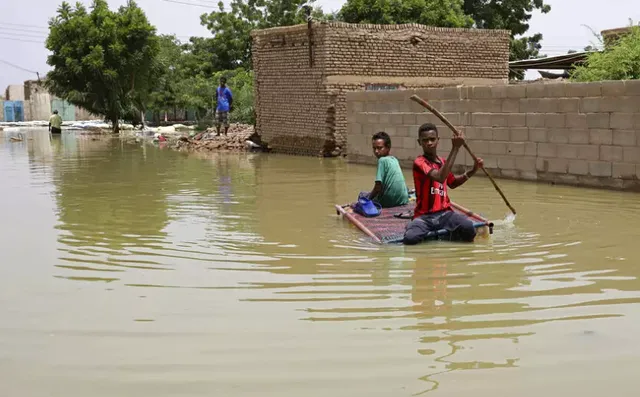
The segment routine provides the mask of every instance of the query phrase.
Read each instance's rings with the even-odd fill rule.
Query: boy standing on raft
[[[477,234],[472,221],[463,215],[457,213],[452,210],[447,192],[447,186],[454,189],[460,186],[476,173],[483,164],[483,160],[478,158],[472,170],[468,171],[461,175],[454,175],[451,170],[459,150],[464,142],[464,136],[452,137],[452,148],[446,161],[441,157],[437,156],[437,148],[439,141],[438,131],[435,125],[431,123],[425,123],[418,128],[418,141],[423,150],[423,154],[414,160],[413,173],[416,195],[416,205],[412,221],[407,225],[404,236],[403,243],[407,245],[413,245],[423,241],[429,232],[444,229],[450,230],[451,240],[457,241],[472,242]]]
[[[391,140],[389,135],[384,132],[378,132],[372,136],[372,146],[373,152],[377,159],[377,169],[374,187],[371,192],[364,192],[360,193],[360,197],[364,197],[377,202],[384,208],[406,205],[409,200],[408,191],[404,177],[398,161],[394,156],[389,155],[391,148]]]

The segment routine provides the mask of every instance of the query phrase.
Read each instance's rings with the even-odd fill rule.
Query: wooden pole
[[[430,104],[418,96],[417,95],[413,95],[409,98],[414,101],[430,111],[435,115],[446,125],[451,129],[455,136],[459,136],[460,132],[445,118],[445,116],[436,109]],[[516,213],[515,210],[496,183],[492,176],[486,170],[483,165],[481,168],[485,174],[490,180],[496,190],[500,195],[506,204],[515,216]],[[465,141],[463,145],[468,152],[475,162],[477,158],[472,152]]]

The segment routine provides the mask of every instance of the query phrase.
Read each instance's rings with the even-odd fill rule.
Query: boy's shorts
[[[228,111],[217,111],[216,116],[216,125],[219,126],[222,124],[226,127],[229,127],[228,115]]]

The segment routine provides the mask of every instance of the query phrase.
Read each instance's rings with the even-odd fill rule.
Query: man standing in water
[[[225,129],[224,134],[226,137],[228,132],[229,126],[228,115],[233,109],[233,98],[231,90],[226,86],[226,78],[221,76],[220,80],[220,84],[216,91],[216,126],[217,132],[216,136],[220,136],[220,130],[221,124],[224,124]]]
[[[460,148],[464,143],[464,135],[452,138],[452,148],[446,161],[441,157],[437,156],[437,148],[439,141],[438,131],[435,125],[431,123],[425,123],[418,128],[418,141],[424,153],[413,162],[413,174],[416,193],[416,205],[412,221],[406,227],[403,243],[407,245],[413,245],[423,241],[429,232],[446,229],[450,232],[451,240],[457,241],[472,242],[477,234],[472,221],[465,216],[457,213],[452,210],[447,192],[447,186],[454,189],[460,186],[476,173],[483,164],[483,160],[478,158],[472,170],[466,172],[461,175],[455,175],[451,173],[451,169]]]
[[[52,116],[50,116],[48,127],[49,132],[53,134],[59,134],[61,133],[61,129],[62,119],[60,115],[59,117],[58,110],[54,110]]]

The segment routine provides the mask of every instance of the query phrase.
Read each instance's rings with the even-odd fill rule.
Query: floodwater
[[[372,185],[373,167],[346,164],[343,160],[257,154],[215,154],[208,157],[191,156],[145,144],[65,133],[50,140],[46,129],[29,130],[24,141],[15,143],[0,135],[0,396],[9,396],[443,396],[637,396],[635,377],[640,371],[640,302],[639,195],[499,180],[499,184],[519,213],[514,223],[504,222],[508,210],[487,179],[475,178],[451,194],[455,201],[497,222],[492,238],[469,245],[440,242],[411,247],[376,246],[336,215],[333,204],[347,202]]]

